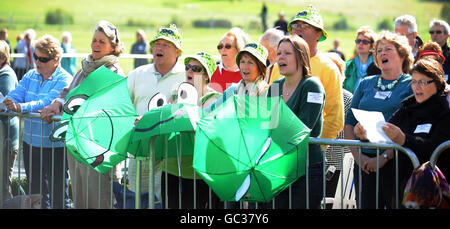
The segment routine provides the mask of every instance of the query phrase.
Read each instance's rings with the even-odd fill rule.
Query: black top
[[[445,94],[435,94],[425,101],[419,104],[416,101],[414,95],[407,98],[403,101],[399,109],[394,113],[389,122],[399,127],[405,133],[406,139],[403,146],[410,149],[415,153],[421,164],[429,161],[432,153],[438,145],[450,139],[450,108]],[[399,152],[399,172],[400,178],[408,178],[413,170],[410,160],[403,153]],[[443,172],[446,177],[450,177],[450,149],[446,149],[440,156],[437,161],[437,167]]]
[[[447,83],[450,83],[450,77],[448,77],[449,74],[450,76],[450,49],[448,45],[449,44],[445,44],[442,48],[441,46],[443,53],[444,58],[445,56],[445,62],[443,64],[443,69],[446,75],[447,75]]]

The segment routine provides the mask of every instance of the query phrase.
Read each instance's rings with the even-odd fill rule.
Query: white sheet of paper
[[[6,110],[6,107],[4,103],[3,102],[4,98],[5,99],[4,95],[0,92],[0,111]]]
[[[352,108],[352,111],[355,117],[360,123],[366,131],[366,135],[367,139],[371,142],[378,143],[392,143],[392,141],[384,132],[381,127],[387,124],[386,123],[383,115],[381,112],[373,111],[368,111]]]

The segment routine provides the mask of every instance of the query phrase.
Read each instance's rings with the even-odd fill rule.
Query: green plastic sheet
[[[272,98],[240,96],[234,95],[227,100],[208,115],[203,116],[197,124],[193,163],[193,168],[199,175],[212,189],[222,201],[250,201],[267,202],[299,178],[305,174],[307,148],[310,131],[287,106],[280,97]]]
[[[127,86],[127,79],[102,66],[88,75],[84,81],[70,92],[67,96],[63,115],[61,119],[62,125],[67,127],[64,138],[66,147],[74,158],[101,173],[105,173],[119,163],[127,158],[127,151],[134,123],[137,115],[129,94]]]
[[[159,159],[163,159],[166,157],[170,157],[193,155],[194,141],[194,133],[196,125],[200,118],[201,113],[201,109],[197,106],[186,104],[167,104],[165,106],[148,111],[137,124],[132,134],[128,150],[138,157],[149,157],[150,151],[150,147],[153,146],[154,158]],[[180,144],[182,148],[182,155],[180,151]],[[151,145],[152,137],[154,142]],[[165,154],[167,148],[167,156]]]

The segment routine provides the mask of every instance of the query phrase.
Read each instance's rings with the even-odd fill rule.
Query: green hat
[[[298,13],[295,17],[288,25],[288,30],[291,35],[292,31],[291,24],[297,21],[302,21],[322,30],[322,35],[320,39],[317,41],[325,41],[328,36],[328,35],[324,28],[322,18],[317,9],[310,5],[307,10],[302,11]]]
[[[210,79],[216,69],[216,64],[214,59],[210,54],[202,52],[200,52],[195,55],[191,55],[187,56],[186,57],[184,60],[185,66],[191,60],[189,59],[194,59],[200,62],[204,68],[205,68]]]
[[[154,38],[150,41],[150,45],[152,49],[153,47],[153,45],[156,40],[160,39],[164,39],[171,42],[172,43],[176,46],[176,48],[182,51],[181,40],[182,42],[182,37],[177,28],[175,24],[172,24],[168,27],[170,28],[160,28],[158,32]]]
[[[247,52],[249,53],[258,59],[263,65],[267,67],[266,63],[268,55],[268,50],[263,46],[257,43],[249,43],[245,45],[244,48],[239,51],[236,57],[236,62],[239,67],[239,64],[240,56],[243,52]]]

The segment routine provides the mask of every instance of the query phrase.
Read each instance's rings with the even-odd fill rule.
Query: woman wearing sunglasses
[[[241,80],[241,76],[239,70],[238,64],[236,64],[236,55],[250,40],[248,36],[242,29],[238,28],[232,28],[223,36],[218,45],[217,48],[221,58],[221,60],[216,69],[214,73],[211,77],[211,87],[222,94],[231,84],[239,82]]]
[[[125,75],[119,64],[119,56],[124,50],[122,41],[120,41],[119,32],[115,26],[109,22],[103,20],[98,22],[95,28],[91,43],[91,54],[82,61],[82,67],[75,75],[71,84],[60,93],[58,98],[50,105],[41,110],[41,118],[50,123],[53,115],[58,115],[62,114],[62,107],[65,101],[65,98],[69,91],[78,86],[88,75],[99,67],[104,66],[116,73],[123,76]],[[98,173],[92,172],[91,168],[83,164],[76,161],[71,154],[68,154],[68,161],[72,183],[78,185],[72,186],[75,208],[79,208],[83,209],[90,208],[112,208],[111,185],[112,180],[111,173],[99,176]],[[113,174],[115,181],[119,176],[119,170],[116,165],[114,169]],[[100,195],[101,199],[93,198]]]
[[[221,97],[221,93],[216,91],[209,86],[212,74],[213,74],[216,68],[215,61],[212,56],[206,53],[202,52],[195,55],[185,57],[186,82],[193,84],[197,90],[199,100],[197,105],[201,106],[203,108],[209,107],[214,101]]]
[[[373,75],[380,74],[380,70],[376,66],[373,60],[374,43],[376,39],[376,33],[372,30],[365,27],[361,27],[357,32],[357,37],[355,41],[356,44],[355,57],[346,62],[345,78],[346,77],[343,84],[343,88],[347,90],[352,93],[356,90],[362,78]]]
[[[450,139],[450,108],[446,96],[450,94],[447,88],[441,63],[432,59],[424,58],[418,60],[415,64],[412,70],[412,77],[411,86],[414,94],[403,101],[399,109],[394,114],[389,121],[382,129],[391,140],[396,143],[412,150],[418,158],[420,163],[424,163],[430,160],[430,156],[438,145]],[[399,183],[400,181],[399,194],[401,201],[406,180],[411,175],[413,168],[410,161],[405,154],[399,153]],[[443,173],[446,178],[450,177],[450,148],[442,153],[437,162],[437,166]],[[355,126],[355,134],[364,140],[365,129],[360,125]],[[376,168],[376,164],[372,163],[371,167],[372,171]],[[381,159],[379,163],[384,164],[387,159]]]
[[[25,118],[24,122],[23,137],[23,146],[24,164],[27,177],[31,187],[30,194],[42,194],[41,208],[66,208],[70,207],[68,195],[68,169],[66,160],[64,156],[63,143],[52,143],[49,139],[49,135],[53,129],[53,125],[44,123],[39,119],[35,119]],[[3,102],[10,111],[26,113],[31,112],[37,112],[52,102],[58,96],[61,91],[71,83],[72,79],[71,75],[64,70],[60,64],[63,51],[58,40],[50,35],[44,35],[36,41],[33,55],[36,66],[36,68],[27,72],[14,90],[9,93]]]

